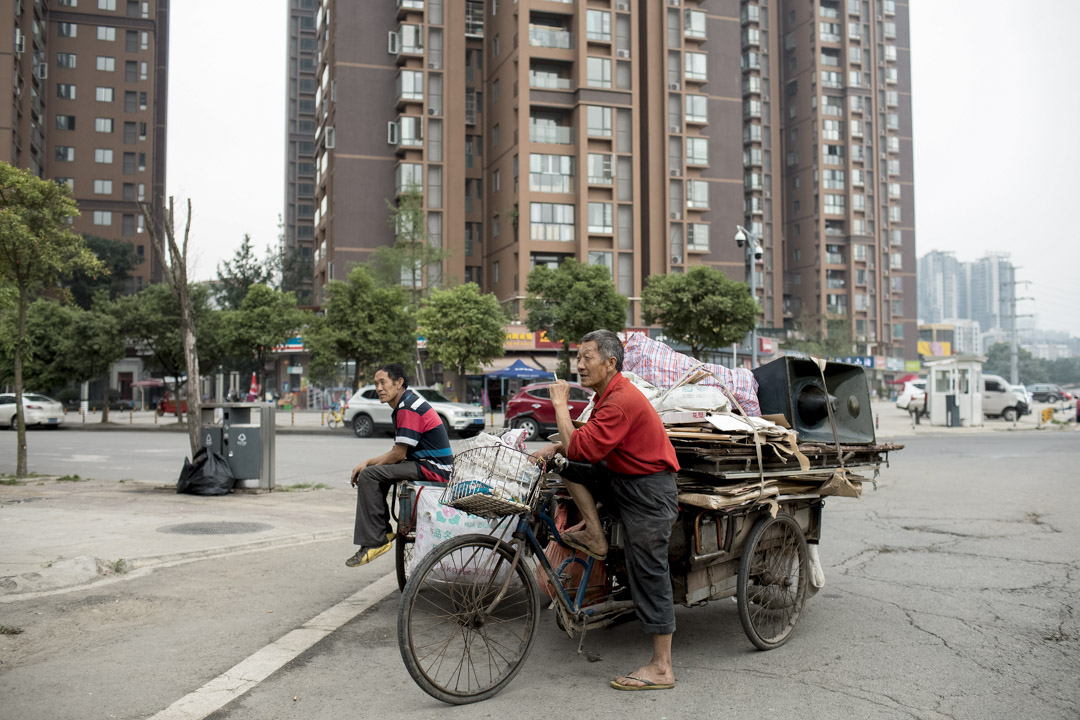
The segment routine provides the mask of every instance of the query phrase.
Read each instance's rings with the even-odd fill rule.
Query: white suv
[[[374,385],[362,387],[350,398],[344,416],[345,424],[351,427],[357,436],[362,438],[371,437],[376,430],[393,432],[392,407],[379,401]],[[453,431],[463,438],[475,436],[486,427],[481,407],[451,401],[432,387],[408,387],[425,399],[440,416],[448,431]]]
[[[915,411],[921,412],[925,409],[926,395],[926,379],[918,379],[905,382],[902,393],[898,397],[895,406],[908,412]]]

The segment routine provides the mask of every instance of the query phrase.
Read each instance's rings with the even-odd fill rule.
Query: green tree
[[[1035,383],[1056,382],[1066,382],[1056,378],[1052,378],[1045,361],[1034,357],[1032,353],[1018,346],[1018,368],[1019,382],[1026,385]],[[999,375],[1007,380],[1011,380],[1011,357],[1010,344],[1002,341],[991,346],[986,354],[987,360],[983,366],[983,373]]]
[[[563,344],[559,356],[559,376],[565,378],[570,374],[569,355],[571,342],[575,342],[588,332],[602,328],[618,332],[625,327],[625,315],[628,304],[627,298],[617,293],[609,271],[605,266],[582,264],[569,257],[556,270],[540,265],[531,271],[527,278],[524,306],[527,316],[526,324],[531,331],[545,333],[549,339]]]
[[[388,222],[395,233],[395,245],[379,247],[372,255],[370,265],[377,279],[385,285],[403,285],[408,288],[413,310],[417,308],[428,289],[441,286],[442,278],[442,262],[450,254],[440,247],[430,244],[422,191],[416,185],[410,185],[398,198],[397,204],[387,200]]]
[[[79,308],[63,304],[54,299],[39,298],[28,306],[25,318],[25,343],[27,349],[23,357],[23,380],[26,387],[45,392],[73,381],[63,367],[65,340],[72,335]],[[17,333],[17,313],[5,312],[0,319],[0,385],[14,383],[14,346]]]
[[[136,253],[132,243],[107,239],[85,233],[83,237],[87,246],[104,265],[105,272],[93,273],[77,270],[70,275],[65,284],[70,292],[75,303],[84,309],[90,309],[96,294],[102,290],[107,291],[110,299],[114,299],[128,292],[131,273],[138,265],[144,262],[144,258]]]
[[[269,284],[274,273],[273,259],[261,261],[257,258],[253,249],[251,236],[245,233],[241,246],[235,252],[232,260],[219,263],[217,271],[217,285],[215,289],[215,296],[222,309],[239,310],[252,286]]]
[[[312,360],[309,366],[309,375],[314,379],[327,379],[341,362],[355,363],[352,385],[354,391],[360,387],[361,379],[379,365],[391,362],[407,362],[415,351],[416,324],[414,312],[408,307],[406,291],[399,285],[380,285],[365,266],[353,267],[345,281],[333,280],[327,283],[323,317],[311,325],[305,335],[305,344],[311,348]]]
[[[266,366],[273,353],[273,347],[284,344],[287,340],[299,334],[310,320],[312,314],[298,308],[295,295],[281,292],[261,284],[252,286],[236,311],[226,311],[222,319],[223,343],[229,354],[244,364],[256,374],[260,385],[266,387]]]
[[[739,341],[753,328],[759,308],[745,284],[728,279],[722,272],[704,265],[697,265],[682,273],[649,276],[642,294],[643,317],[647,324],[657,323],[663,327],[665,335],[676,341],[690,346],[692,356],[700,359],[701,351],[726,346]]]
[[[13,345],[14,366],[13,370],[18,424],[16,477],[25,477],[27,473],[27,456],[25,440],[25,419],[22,406],[23,384],[23,358],[26,351],[26,316],[32,293],[58,282],[60,278],[81,269],[89,273],[101,272],[103,267],[81,238],[67,229],[69,219],[79,214],[67,186],[38,178],[29,171],[22,171],[0,161],[0,275],[17,290],[16,333]]]
[[[505,329],[506,315],[493,294],[481,294],[479,286],[470,282],[450,289],[433,291],[422,308],[417,313],[418,331],[426,340],[429,357],[453,370],[458,378],[454,385],[460,399],[467,372],[479,372],[482,365],[504,354]]]

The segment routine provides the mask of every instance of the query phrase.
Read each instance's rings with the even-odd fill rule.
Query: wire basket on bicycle
[[[454,508],[489,519],[528,512],[531,508],[537,493],[543,466],[543,462],[520,450],[500,444],[463,451],[455,456],[451,478],[443,492],[441,502]]]

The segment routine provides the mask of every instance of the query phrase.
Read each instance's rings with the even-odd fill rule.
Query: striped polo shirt
[[[406,460],[417,461],[419,468],[418,480],[445,482],[449,481],[453,460],[453,456],[446,429],[438,413],[421,397],[411,389],[406,389],[399,399],[397,405],[392,414],[396,430],[395,443],[407,446]]]

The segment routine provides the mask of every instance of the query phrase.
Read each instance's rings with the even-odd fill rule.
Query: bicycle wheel
[[[431,696],[451,704],[464,704],[484,700],[497,694],[520,670],[531,649],[537,629],[539,599],[532,570],[523,556],[509,576],[514,554],[509,545],[487,535],[469,535],[451,539],[439,545],[420,562],[404,589],[399,607],[398,622],[399,649],[408,671],[418,685]],[[491,610],[491,605],[505,586],[507,591],[501,601]]]
[[[400,532],[395,539],[395,557],[396,573],[398,582],[399,590],[403,592],[407,582],[406,569],[413,555],[415,544],[415,537],[407,536]]]
[[[767,515],[757,522],[748,537],[740,564],[737,581],[737,598],[740,621],[747,636],[759,650],[769,650],[783,645],[789,638],[799,618],[806,595],[809,569],[807,544],[802,530],[794,518],[785,514],[778,514],[775,519]]]

